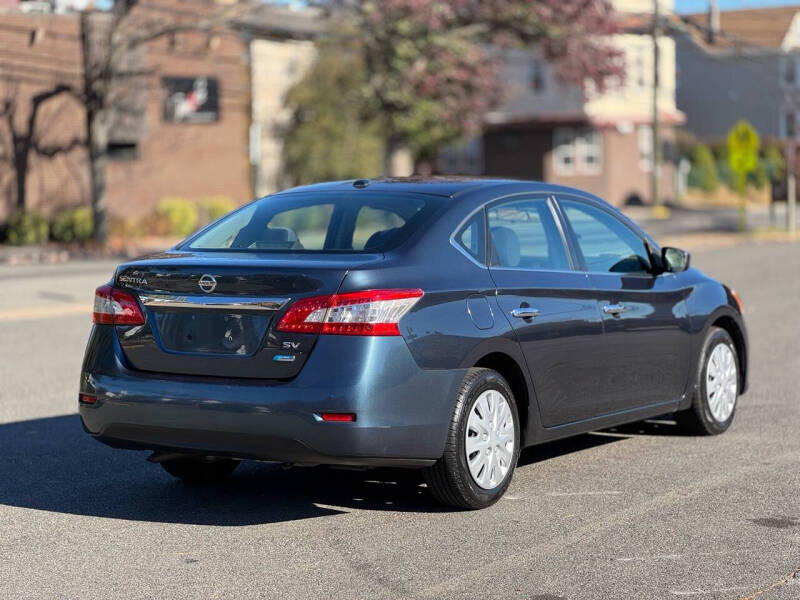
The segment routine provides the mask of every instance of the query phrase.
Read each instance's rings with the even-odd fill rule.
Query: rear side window
[[[454,237],[455,242],[478,262],[484,265],[485,257],[485,244],[484,240],[485,234],[485,223],[483,209],[473,215]]]
[[[536,270],[570,270],[570,265],[566,249],[562,237],[546,199],[542,198],[515,200],[492,206],[488,211],[488,221],[491,244],[491,266]]]
[[[185,243],[180,247],[194,250],[278,252],[383,252],[398,246],[434,215],[444,199],[439,197],[399,193],[360,192],[298,193],[278,195],[261,199],[221,220]]]

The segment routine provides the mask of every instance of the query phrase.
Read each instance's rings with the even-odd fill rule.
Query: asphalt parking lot
[[[517,598],[531,600],[615,598],[800,598],[800,510],[800,310],[800,245],[763,245],[706,251],[695,255],[693,264],[737,288],[744,302],[751,341],[751,383],[730,432],[714,438],[683,437],[669,421],[638,423],[525,450],[508,494],[495,507],[479,512],[455,512],[435,505],[413,471],[353,472],[247,463],[225,485],[203,488],[185,487],[145,460],[145,453],[109,449],[84,436],[76,412],[77,379],[89,326],[89,304],[94,287],[109,279],[112,263],[0,268],[0,598],[407,598]]]

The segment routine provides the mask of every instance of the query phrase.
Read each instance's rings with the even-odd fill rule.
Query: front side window
[[[642,239],[622,222],[606,211],[584,203],[568,200],[561,200],[561,205],[577,239],[577,243],[585,260],[588,272],[595,273],[646,273],[651,271],[651,265],[647,250]]]
[[[488,211],[488,222],[490,237],[491,266],[535,270],[570,270],[570,264],[563,240],[546,199],[542,198],[515,200],[492,206]]]
[[[185,243],[180,247],[195,250],[273,252],[384,252],[399,245],[424,223],[430,219],[442,203],[442,198],[412,194],[359,191],[352,193],[293,193],[263,198],[224,218]]]

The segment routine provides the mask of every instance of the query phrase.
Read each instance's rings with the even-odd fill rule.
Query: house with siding
[[[621,30],[612,40],[624,53],[628,78],[623,85],[613,86],[603,92],[584,92],[575,86],[564,84],[555,77],[553,66],[529,49],[505,50],[503,78],[507,101],[486,117],[485,133],[479,144],[473,141],[458,150],[443,153],[441,166],[444,171],[477,172],[477,164],[483,174],[540,180],[579,187],[617,204],[634,201],[649,202],[652,166],[652,93],[654,74],[652,27],[653,0],[614,0],[613,4],[619,14]],[[658,40],[661,55],[659,103],[663,139],[668,146],[674,138],[674,127],[684,122],[675,102],[675,48],[673,40],[665,33]],[[674,188],[672,163],[666,160],[660,166],[662,198],[671,198]],[[669,18],[673,13],[673,0],[660,0],[660,11]],[[662,155],[667,159],[671,154],[668,147]]]
[[[728,11],[716,11],[713,4],[708,13],[685,15],[679,20],[675,36],[678,73],[676,94],[678,107],[686,116],[686,129],[705,141],[718,141],[724,138],[735,123],[743,118],[750,122],[763,138],[782,139],[797,137],[800,124],[800,5]]]

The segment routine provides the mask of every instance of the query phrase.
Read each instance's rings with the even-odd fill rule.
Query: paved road
[[[587,435],[525,451],[508,495],[491,510],[453,513],[431,503],[412,471],[354,472],[280,468],[265,464],[247,464],[225,486],[194,490],[172,480],[141,453],[110,450],[83,435],[75,412],[78,369],[88,329],[88,309],[78,308],[111,273],[111,264],[0,270],[0,598],[370,598],[518,598],[522,599],[657,598],[742,598],[766,589],[761,599],[800,598],[800,580],[785,580],[800,567],[800,407],[796,382],[800,367],[800,246],[760,246],[704,252],[695,256],[696,265],[732,283],[743,297],[752,334],[752,383],[730,432],[717,438],[681,437],[670,423],[641,423],[614,431]]]

